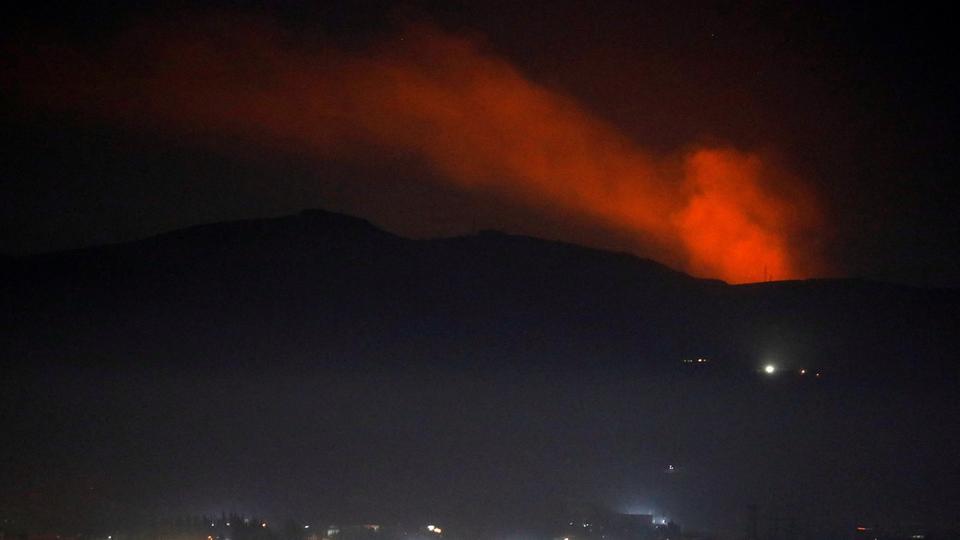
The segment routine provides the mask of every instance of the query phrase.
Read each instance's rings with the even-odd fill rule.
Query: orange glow
[[[529,80],[509,62],[484,50],[477,42],[421,25],[412,26],[393,38],[361,52],[307,45],[272,27],[256,24],[219,22],[192,34],[171,25],[139,31],[117,44],[115,57],[73,57],[74,71],[60,69],[57,80],[43,91],[46,106],[54,105],[143,128],[158,129],[198,140],[237,136],[267,147],[329,158],[367,160],[386,149],[417,156],[460,190],[493,193],[589,223],[630,232],[636,240],[634,251],[700,276],[739,282],[807,277],[821,270],[818,258],[800,240],[821,224],[810,196],[794,196],[802,185],[758,155],[726,148],[694,147],[669,155],[658,155],[638,147],[612,125],[594,116],[571,98]]]

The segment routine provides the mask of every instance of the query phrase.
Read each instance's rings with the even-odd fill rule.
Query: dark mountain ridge
[[[920,289],[851,279],[764,283],[736,286],[695,278],[634,256],[495,232],[453,238],[410,240],[385,232],[362,220],[319,210],[286,217],[197,226],[129,243],[3,260],[0,351],[4,380],[0,411],[9,444],[0,446],[0,504],[29,517],[57,509],[108,525],[121,508],[128,515],[153,512],[157,505],[190,514],[208,508],[336,521],[343,515],[425,516],[480,529],[549,524],[562,500],[593,500],[618,508],[639,496],[686,524],[736,531],[747,504],[775,501],[809,519],[810,538],[841,537],[853,519],[924,518],[949,525],[957,514],[958,391],[955,337],[958,319],[958,291]],[[62,502],[26,497],[26,493],[61,493]],[[758,371],[766,362],[779,366],[774,378]],[[711,359],[705,367],[681,363],[697,356]],[[683,473],[664,475],[666,465],[675,463]],[[101,486],[92,500],[86,485]]]
[[[6,327],[13,330],[5,340],[4,364],[17,364],[24,357],[58,363],[194,362],[220,351],[242,364],[265,354],[271,363],[354,362],[393,365],[415,362],[440,365],[522,363],[572,367],[609,365],[645,369],[674,365],[687,356],[707,356],[727,367],[754,368],[769,360],[787,366],[903,375],[925,371],[938,377],[955,372],[951,334],[958,320],[958,291],[921,289],[852,279],[778,282],[731,286],[715,280],[696,279],[649,260],[562,243],[487,231],[471,236],[415,241],[389,234],[358,218],[310,209],[294,216],[197,226],[127,243],[10,259],[3,263]]]

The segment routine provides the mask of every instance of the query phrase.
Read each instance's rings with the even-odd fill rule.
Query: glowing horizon
[[[217,21],[196,32],[163,23],[118,39],[111,54],[92,55],[69,50],[51,61],[54,78],[39,82],[35,94],[39,106],[62,108],[141,129],[160,130],[202,145],[212,137],[240,137],[269,149],[302,153],[318,159],[368,160],[383,148],[419,157],[444,180],[463,192],[490,192],[524,204],[547,208],[580,221],[627,232],[635,239],[632,251],[701,277],[718,278],[733,283],[813,277],[825,269],[822,259],[803,239],[823,228],[821,212],[805,184],[761,154],[726,147],[694,144],[665,155],[640,148],[614,126],[594,116],[572,98],[531,81],[507,60],[488,52],[474,40],[456,36],[427,25],[411,25],[398,34],[359,52],[301,43],[272,25]],[[136,49],[136,66],[116,58]]]

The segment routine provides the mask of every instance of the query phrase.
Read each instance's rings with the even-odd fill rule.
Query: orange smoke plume
[[[242,137],[263,145],[311,154],[319,158],[364,158],[377,155],[375,148],[388,148],[419,156],[443,178],[464,190],[481,190],[544,206],[607,227],[628,231],[636,237],[636,251],[682,268],[692,274],[738,282],[806,277],[820,270],[816,258],[803,242],[804,235],[820,225],[815,203],[798,182],[757,155],[725,148],[692,147],[667,157],[640,149],[612,125],[590,114],[573,99],[532,82],[506,60],[488,52],[479,43],[423,25],[412,26],[391,39],[359,52],[309,44],[273,27],[232,22],[205,26],[202,31],[186,32],[169,26],[142,28],[104,56],[74,55],[68,62],[74,70],[52,69],[58,79],[38,93],[44,102],[114,121],[196,137]]]

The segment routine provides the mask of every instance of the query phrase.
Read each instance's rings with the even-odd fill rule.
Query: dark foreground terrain
[[[749,504],[758,505],[762,527],[790,522],[798,538],[830,538],[861,525],[952,527],[960,513],[960,411],[956,328],[960,328],[960,293],[852,280],[818,280],[733,286],[692,277],[632,256],[492,232],[457,238],[409,241],[357,219],[317,210],[290,217],[199,226],[125,244],[1,260],[0,363],[3,372],[0,504],[5,518],[52,527],[90,527],[159,513],[216,514],[223,510],[308,519],[442,519],[481,534],[518,529],[546,529],[568,500],[591,501],[618,510],[667,516],[692,526],[736,533],[745,530]]]

